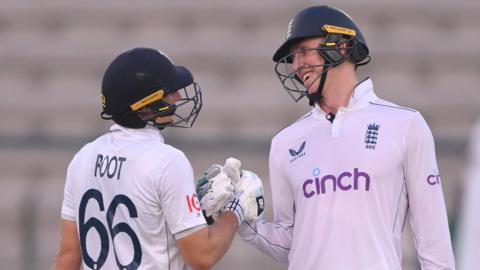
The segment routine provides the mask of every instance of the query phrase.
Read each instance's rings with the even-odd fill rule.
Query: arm
[[[64,196],[61,213],[62,218],[61,221],[61,237],[58,252],[54,260],[54,270],[63,270],[80,269],[82,260],[81,253],[81,249],[78,237],[77,228],[75,220],[75,206],[73,193],[74,187],[71,175],[72,171],[71,170],[75,161],[75,158],[69,165],[67,171],[67,176],[64,191]]]
[[[227,212],[223,215],[219,215],[215,223],[211,226],[207,226],[204,218],[201,212],[198,201],[185,202],[185,194],[195,194],[190,198],[196,198],[193,177],[193,171],[188,161],[183,155],[170,160],[170,164],[164,168],[163,177],[158,183],[157,189],[159,194],[160,204],[170,231],[175,237],[177,246],[185,261],[189,266],[195,269],[209,269],[225,254],[234,238],[235,233],[238,228],[238,220],[236,216],[233,212]],[[187,206],[190,202],[191,207]]]
[[[434,140],[428,125],[420,114],[416,113],[413,117],[407,131],[405,143],[406,143],[405,168],[406,184],[410,210],[410,222],[417,251],[419,261],[423,270],[432,269],[455,269],[446,208],[441,183],[440,176],[436,162]]]
[[[239,232],[240,237],[245,241],[253,245],[265,254],[282,263],[287,264],[293,235],[294,217],[294,198],[288,180],[282,172],[280,164],[275,157],[279,155],[275,150],[274,143],[272,142],[269,161],[270,183],[272,194],[272,204],[274,216],[273,223],[262,220],[255,222],[249,222],[241,226]]]
[[[213,224],[180,239],[177,239],[177,244],[188,265],[195,269],[210,269],[214,264],[220,260],[228,249],[233,239],[238,226],[237,217],[231,212],[225,212],[223,215],[219,216]]]
[[[81,261],[81,256],[80,243],[79,243],[75,221],[68,220],[62,219],[61,224],[61,239],[58,253],[55,259],[54,264],[54,270],[64,270],[80,269]]]
[[[288,257],[292,240],[293,226],[285,227],[279,224],[265,221],[266,220],[257,220],[259,221],[246,222],[239,228],[239,236],[246,242],[253,245],[262,252],[272,258],[281,263],[288,264]]]

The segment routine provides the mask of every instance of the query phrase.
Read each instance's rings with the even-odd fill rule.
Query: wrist
[[[238,229],[241,225],[240,220],[236,212],[228,210],[221,213],[220,215],[222,218],[223,219],[228,220],[228,222],[234,224]]]
[[[226,204],[223,210],[223,212],[232,212],[236,217],[238,222],[238,226],[241,226],[244,221],[245,217],[245,215],[244,210],[240,204],[240,199],[235,197]]]

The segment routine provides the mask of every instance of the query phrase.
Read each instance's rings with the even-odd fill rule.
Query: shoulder
[[[418,134],[423,133],[432,135],[430,129],[426,121],[420,112],[414,109],[400,106],[391,102],[382,99],[378,99],[370,102],[371,108],[378,111],[376,112],[386,117],[391,121],[404,129],[407,134]]]
[[[161,169],[167,166],[173,166],[179,168],[185,169],[190,167],[190,163],[187,158],[183,151],[168,144],[161,142],[152,142],[152,143],[144,145],[142,150],[143,154],[141,155],[143,159],[144,164],[149,164],[153,167],[157,167],[157,169]]]
[[[416,110],[412,108],[400,106],[394,103],[378,98],[375,100],[369,102],[370,108],[375,113],[381,115],[386,118],[387,118],[391,121],[394,121],[402,125],[410,123],[413,120],[418,118],[423,119],[420,113]]]
[[[405,114],[409,115],[413,114],[418,113],[415,109],[400,106],[394,103],[393,103],[379,98],[373,101],[370,101],[370,105],[374,108],[379,110],[383,110],[387,112],[390,111],[394,113]]]
[[[313,110],[312,110],[296,120],[276,133],[272,140],[272,145],[275,144],[279,143],[286,140],[291,140],[297,137],[301,137],[305,132],[306,131],[306,127],[312,122],[313,118]]]
[[[92,141],[88,142],[75,153],[69,165],[69,168],[72,168],[76,166],[83,161],[84,158],[82,157],[87,156],[90,155],[88,154],[95,150],[95,144],[97,140],[98,140],[105,135],[103,135]]]

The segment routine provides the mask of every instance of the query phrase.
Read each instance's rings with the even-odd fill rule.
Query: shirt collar
[[[146,127],[138,129],[127,128],[117,124],[115,124],[110,127],[110,131],[114,134],[119,134],[119,136],[134,136],[142,138],[151,138],[160,139],[163,144],[164,142],[164,138],[159,129],[148,125]]]
[[[358,110],[366,107],[371,101],[374,101],[379,98],[375,95],[373,83],[370,78],[366,78],[366,79],[358,83],[355,87],[353,91],[347,107],[341,107],[340,110],[351,111]],[[318,116],[325,118],[326,112],[323,111],[317,103],[313,109],[313,113]]]
[[[372,80],[370,78],[366,78],[366,79],[357,84],[352,94],[352,96],[347,107],[345,108],[348,110],[353,110],[365,108],[371,101],[374,101],[379,98],[375,95],[374,88]]]

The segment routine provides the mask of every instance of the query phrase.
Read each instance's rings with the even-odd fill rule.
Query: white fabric
[[[183,231],[179,232],[174,235],[175,239],[178,240],[192,234],[193,233],[198,231],[202,229],[207,227],[209,225],[204,224],[194,227],[190,228]]]
[[[242,175],[239,181],[237,188],[241,193],[239,197],[240,204],[244,210],[244,220],[249,221],[260,219],[263,215],[264,211],[264,197],[263,184],[261,179],[254,172],[247,170],[242,170]]]
[[[198,181],[203,183],[197,187],[198,194],[200,198],[200,202],[202,210],[204,210],[207,217],[211,217],[216,219],[224,207],[234,196],[234,185],[224,169],[224,167],[217,164],[213,164],[210,168],[206,170],[202,178]]]
[[[264,221],[242,225],[240,232],[241,237],[272,257],[289,265],[289,269],[400,270],[402,254],[401,235],[407,214],[409,214],[415,243],[422,269],[455,269],[454,261],[442,188],[436,161],[433,137],[423,117],[416,111],[398,106],[378,98],[374,93],[372,82],[368,79],[357,85],[348,106],[339,110],[332,125],[326,118],[326,113],[316,107],[309,113],[277,134],[272,141],[270,153],[270,179],[274,212],[273,224]]]
[[[263,216],[264,208],[264,198],[263,185],[261,179],[253,172],[246,170],[242,170],[242,175],[240,178],[240,171],[238,167],[238,171],[237,175],[233,176],[232,182],[236,183],[235,192],[235,197],[226,204],[222,212],[231,211],[237,216],[239,226],[242,225],[244,221],[250,221],[257,220]],[[225,169],[228,168],[226,164]]]
[[[458,244],[456,245],[456,249],[458,261],[458,270],[476,270],[480,269],[480,262],[479,258],[480,250],[480,119],[475,126],[471,137],[471,141],[469,145],[470,154],[468,167],[466,169],[465,181],[463,187],[464,196],[463,196],[461,216],[458,228]]]
[[[133,261],[134,247],[132,237],[122,232],[113,236],[109,228],[124,223],[129,226],[138,239],[141,251],[141,262],[138,269],[185,269],[186,265],[175,243],[173,235],[206,223],[199,206],[195,193],[192,167],[182,152],[166,144],[158,129],[150,127],[135,130],[113,125],[110,132],[83,147],[75,156],[68,168],[62,212],[62,218],[76,221],[78,228],[87,228],[87,220],[97,219],[105,230],[108,241],[108,255],[102,269],[119,269],[115,259],[117,255],[121,264],[125,265]],[[95,260],[99,257],[101,249],[100,232],[94,227],[89,227],[86,236],[86,248],[88,256]],[[88,190],[93,190],[101,196],[85,200],[84,196]],[[83,197],[86,204],[84,211],[84,223],[80,225],[81,203]],[[112,224],[108,226],[107,215],[111,206],[114,211],[109,212],[113,215]],[[120,202],[116,207],[112,202],[115,197]],[[132,205],[128,209],[126,201],[130,201]],[[83,261],[84,269],[90,269]]]

